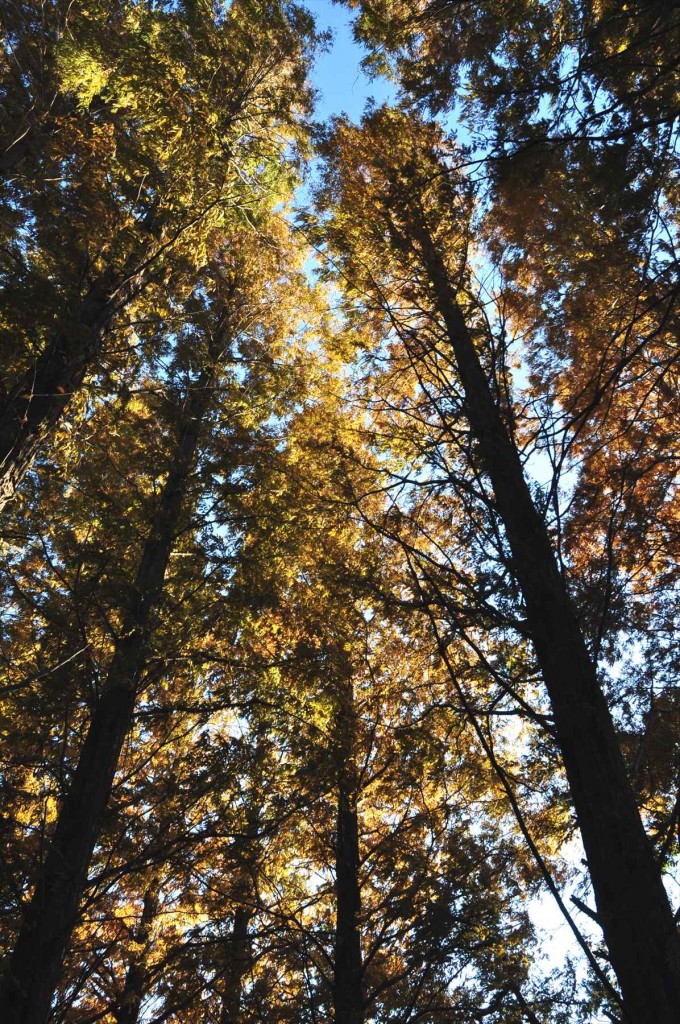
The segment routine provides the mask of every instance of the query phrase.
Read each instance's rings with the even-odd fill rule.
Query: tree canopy
[[[0,1004],[8,1024],[663,1024],[680,1019],[678,580],[678,64],[680,17],[675,3],[572,0],[343,0],[367,74],[391,80],[392,102],[315,122],[314,61],[330,39],[315,26],[315,6],[284,0],[118,0],[114,3],[16,2],[4,6],[0,95],[0,733]]]

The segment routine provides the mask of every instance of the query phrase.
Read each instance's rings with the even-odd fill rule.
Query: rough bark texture
[[[357,782],[353,748],[355,728],[352,692],[349,686],[343,696],[337,723],[339,746],[335,887],[336,891],[336,916],[333,995],[335,1012],[335,1024],[364,1024],[363,972],[359,918],[361,907],[361,896],[359,880],[359,848],[356,797]]]
[[[198,384],[183,417],[175,458],[160,500],[158,511],[140,560],[132,597],[123,615],[123,620],[103,694],[95,709],[73,778],[58,816],[56,827],[32,898],[28,906],[6,977],[0,986],[0,1000],[4,1024],[45,1024],[86,885],[90,862],[102,825],[123,743],[132,725],[136,694],[153,626],[153,615],[161,598],[167,566],[178,526],[178,520],[196,450],[201,420],[208,402],[207,379]]]
[[[493,396],[441,256],[422,224],[417,232],[421,252],[452,347],[462,383],[470,426],[493,486],[497,510],[505,528],[513,559],[513,570],[524,597],[528,624],[553,710],[556,737],[561,750],[584,845],[599,916],[629,1020],[635,1024],[675,1024],[680,1020],[680,940],[652,847],[642,825],[609,710],[554,553],[546,526],[534,505],[517,452]]]
[[[14,495],[25,473],[29,470],[47,438],[59,423],[73,396],[79,389],[100,351],[104,332],[114,312],[126,304],[143,286],[145,274],[139,271],[128,274],[124,271],[117,282],[103,278],[92,284],[75,312],[55,334],[51,342],[31,367],[0,403],[0,511]]]

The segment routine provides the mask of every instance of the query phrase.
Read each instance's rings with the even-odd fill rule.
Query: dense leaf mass
[[[392,79],[393,103],[314,123],[313,60],[328,41],[308,9],[292,0],[11,0],[0,13],[0,733],[0,1016],[12,1024],[675,1024],[680,1018],[680,951],[677,868],[680,851],[680,696],[677,685],[679,330],[677,237],[680,11],[657,0],[345,0],[368,74]]]

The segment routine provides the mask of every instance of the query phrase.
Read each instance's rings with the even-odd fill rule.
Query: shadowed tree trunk
[[[140,270],[145,261],[137,257],[129,272],[124,271],[116,280],[103,278],[92,284],[76,310],[56,332],[51,342],[17,383],[0,402],[0,511],[14,495],[24,475],[31,467],[47,438],[52,434],[89,371],[96,363],[100,352],[104,333],[114,313],[128,303],[143,287],[148,276],[148,270]]]
[[[250,965],[251,955],[250,938],[248,929],[253,910],[248,906],[242,905],[236,909],[227,951],[227,967],[224,973],[224,984],[220,1016],[220,1024],[239,1024],[241,1012],[244,979]]]
[[[361,909],[361,896],[359,880],[359,848],[356,798],[358,782],[355,758],[356,722],[351,681],[341,683],[340,707],[336,722],[338,749],[338,767],[335,883],[336,897],[336,918],[334,956],[333,998],[335,1011],[335,1024],[364,1024],[363,972],[359,916]]]
[[[137,1024],[142,1002],[146,991],[147,975],[146,959],[149,951],[152,924],[158,910],[158,892],[156,887],[152,885],[145,894],[140,922],[135,935],[135,943],[136,949],[132,956],[127,970],[124,989],[119,1004],[113,1012],[116,1024]]]
[[[610,712],[553,551],[547,527],[534,504],[516,448],[494,399],[441,255],[431,237],[425,221],[415,216],[411,222],[412,243],[424,264],[454,355],[463,388],[468,421],[493,487],[496,507],[506,531],[512,557],[512,569],[523,594],[528,624],[553,711],[556,736],[562,755],[582,836],[600,919],[629,1020],[638,1024],[673,1024],[680,1019],[680,940],[652,847],[642,824],[624,764]]]
[[[181,418],[176,451],[139,564],[132,595],[123,613],[122,623],[101,698],[96,705],[78,763],[57,819],[55,830],[31,900],[25,912],[24,919],[6,977],[0,987],[0,1004],[3,1008],[3,1024],[45,1024],[86,885],[90,861],[100,833],[123,743],[131,728],[137,688],[143,671],[156,610],[161,600],[169,558],[178,529],[180,514],[195,458],[201,423],[210,401],[212,372],[205,371],[187,399]]]
[[[219,1024],[239,1024],[241,1019],[244,981],[252,963],[252,947],[249,929],[257,903],[257,880],[260,860],[262,853],[260,835],[262,825],[264,777],[268,744],[265,737],[258,736],[251,747],[250,778],[250,788],[246,802],[244,830],[234,843],[235,868],[233,872],[235,883],[232,899],[235,910],[230,934],[226,943]]]
[[[14,169],[23,161],[30,151],[33,141],[31,128],[27,128],[23,134],[6,148],[0,155],[0,175],[5,176],[9,176]]]

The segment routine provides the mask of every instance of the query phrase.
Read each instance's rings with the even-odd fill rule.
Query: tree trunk
[[[127,970],[124,989],[118,1006],[114,1009],[113,1014],[116,1024],[137,1024],[141,1006],[145,993],[147,978],[146,958],[149,950],[152,923],[158,911],[158,894],[156,886],[152,886],[145,894],[141,919],[135,938],[135,946],[139,947],[133,954]]]
[[[533,502],[515,445],[499,412],[442,258],[422,222],[414,231],[453,350],[464,391],[467,417],[494,490],[497,510],[504,525],[512,555],[513,571],[523,593],[529,627],[553,711],[556,737],[561,750],[584,845],[600,919],[629,1020],[635,1024],[676,1024],[680,1019],[680,940],[650,841],[644,831],[618,743],[608,704],[597,680],[596,669],[580,629],[544,523]]]
[[[174,463],[162,493],[159,508],[141,557],[132,598],[126,607],[103,693],[95,709],[74,775],[58,816],[55,830],[32,898],[26,912],[6,978],[0,986],[0,1004],[4,1010],[3,1024],[45,1024],[86,884],[92,854],[99,836],[123,743],[132,726],[135,698],[153,626],[153,616],[162,595],[165,575],[178,524],[178,520],[197,446],[201,421],[209,400],[208,375],[197,384],[183,416]]]
[[[128,274],[124,269],[115,284],[104,278],[92,284],[75,313],[64,326],[60,327],[49,345],[0,403],[0,511],[14,495],[25,473],[30,469],[44,442],[60,421],[73,396],[77,393],[100,351],[104,331],[115,311],[129,302],[144,284],[147,272],[134,269]],[[128,266],[140,267],[145,261],[139,257],[128,261]]]
[[[22,135],[0,154],[0,175],[4,177],[9,176],[14,169],[23,161],[30,151],[33,143],[33,129],[29,126]]]
[[[357,775],[354,757],[355,733],[355,717],[351,684],[347,684],[347,692],[342,694],[340,711],[336,725],[339,739],[338,789],[336,839],[336,869],[335,873],[336,913],[333,996],[335,1012],[335,1024],[364,1024],[363,972],[359,918],[361,907],[361,896],[359,880],[359,848],[356,798],[357,794]]]
[[[243,987],[243,981],[250,963],[250,942],[248,929],[252,914],[252,909],[242,905],[236,909],[232,930],[228,946],[228,961],[227,968],[224,974],[224,985],[220,1018],[220,1024],[239,1024],[240,1018]]]

